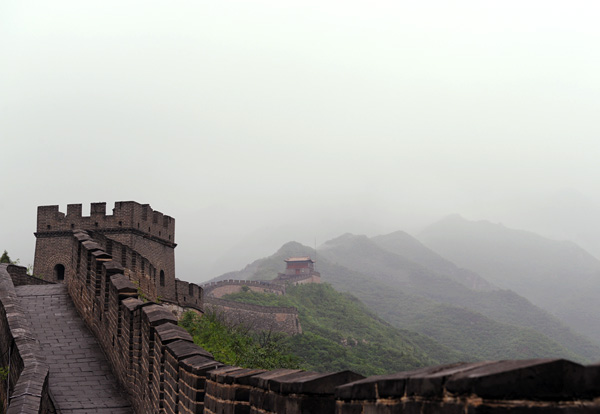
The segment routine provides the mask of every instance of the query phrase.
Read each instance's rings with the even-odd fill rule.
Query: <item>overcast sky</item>
[[[0,2],[0,138],[1,142],[0,247],[25,264],[33,262],[35,219],[37,205],[83,203],[86,212],[91,201],[105,201],[136,200],[176,218],[177,277],[198,282],[275,251],[284,241],[295,240],[311,245],[346,232],[374,234],[403,229],[412,231],[451,212],[561,236],[543,223],[557,222],[550,213],[536,222],[537,213],[553,199],[582,201],[591,216],[578,216],[578,226],[585,226],[583,219],[597,221],[600,173],[600,3],[592,1],[225,1],[4,1]],[[570,215],[569,201],[561,204],[565,221]]]

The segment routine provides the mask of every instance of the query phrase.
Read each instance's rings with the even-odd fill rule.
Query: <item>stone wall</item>
[[[36,243],[33,274],[48,281],[55,282],[59,282],[55,275],[54,270],[57,265],[62,265],[65,269],[64,281],[73,276],[72,269],[69,265],[71,257],[71,247],[72,231],[64,231],[66,232],[37,233],[36,238]]]
[[[321,284],[321,277],[320,273],[314,271],[307,274],[291,275],[287,275],[284,273],[279,273],[277,278],[272,281],[272,283],[281,284],[298,285],[314,283]]]
[[[320,373],[298,370],[281,369],[270,371],[247,369],[242,369],[238,367],[222,367],[211,372],[206,382],[205,409],[204,414],[231,413],[272,414],[286,413],[291,414],[302,414],[306,413],[317,414],[334,413],[336,404],[335,397],[335,388],[340,385],[363,378],[361,375],[348,371],[333,373]]]
[[[216,298],[220,298],[225,295],[240,292],[244,286],[253,291],[263,293],[271,293],[279,295],[285,294],[285,285],[274,284],[269,281],[234,280],[223,280],[220,281],[203,284],[202,287],[206,296],[211,296]]]
[[[102,249],[99,243],[90,243],[90,235],[84,232],[74,234],[73,242],[81,252],[76,268],[75,277],[68,282],[68,289],[76,307],[88,326],[98,339],[120,384],[127,390],[137,413],[202,413],[203,399],[184,397],[202,394],[200,374],[212,367],[219,366],[209,353],[194,345],[190,336],[184,329],[178,326],[175,316],[163,306],[150,301],[145,302],[138,297],[138,288],[123,273],[124,268]]]
[[[204,293],[202,288],[197,284],[177,279],[176,280],[176,301],[179,306],[186,308],[193,308],[197,310],[202,310],[203,306],[204,298]]]
[[[462,413],[474,414],[527,413],[600,413],[600,365],[584,366],[565,360],[557,359],[538,359],[534,360],[493,361],[473,363],[461,363],[425,368],[413,371],[373,377],[340,386],[336,390],[336,414],[371,413],[375,414],[394,413]]]
[[[48,367],[42,355],[39,342],[34,339],[33,331],[24,311],[18,302],[11,275],[19,280],[26,270],[24,267],[4,264],[0,264],[0,367],[8,368],[9,372],[8,379],[0,383],[0,401],[2,405],[1,412],[5,410],[8,401],[8,414],[24,413],[39,414],[50,414],[55,412],[48,389]]]
[[[220,299],[207,296],[205,299],[205,306],[206,310],[211,310],[215,312],[230,325],[240,325],[254,331],[266,331],[281,332],[292,335],[302,333],[301,325],[298,316],[298,312],[296,308],[290,307],[276,307],[264,306]]]
[[[10,266],[10,270],[9,272],[14,286],[35,285],[54,284],[54,282],[47,281],[37,277],[32,276],[27,274],[27,268],[20,266]]]

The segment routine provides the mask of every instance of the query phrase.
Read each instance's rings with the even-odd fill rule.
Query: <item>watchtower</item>
[[[34,274],[50,281],[61,282],[70,279],[73,267],[70,262],[77,255],[72,253],[72,237],[74,230],[78,229],[102,233],[106,237],[129,247],[148,259],[157,272],[156,278],[157,294],[166,299],[174,300],[176,295],[174,250],[175,220],[171,217],[154,210],[147,204],[141,204],[131,201],[116,202],[111,215],[106,215],[106,202],[91,203],[90,216],[82,216],[82,204],[68,204],[66,214],[60,211],[57,205],[38,207],[35,256],[34,263]]]
[[[285,260],[286,264],[286,268],[285,275],[292,276],[306,274],[310,274],[314,269],[314,262],[311,258],[307,256],[308,257],[292,257]]]
[[[294,285],[312,283],[321,283],[321,276],[319,272],[315,271],[314,266],[315,261],[308,256],[302,257],[291,257],[285,260],[286,264],[286,268],[285,273],[278,273],[278,276],[272,281],[275,283],[282,283]]]

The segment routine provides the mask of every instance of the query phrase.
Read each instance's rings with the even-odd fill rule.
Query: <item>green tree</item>
[[[289,348],[284,342],[284,335],[270,332],[253,333],[241,326],[232,326],[225,324],[220,316],[214,312],[207,312],[201,317],[191,311],[184,313],[179,323],[192,335],[195,343],[213,354],[216,360],[230,365],[234,365],[246,368],[269,369],[284,368],[298,368],[298,358],[292,354]]]
[[[8,264],[12,263],[12,262],[6,250],[5,249],[1,257],[0,258],[0,263],[8,263]]]

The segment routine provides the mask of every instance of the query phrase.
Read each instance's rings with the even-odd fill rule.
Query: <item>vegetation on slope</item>
[[[338,292],[327,284],[311,284],[289,287],[285,296],[252,292],[242,292],[225,296],[226,299],[268,306],[295,306],[298,310],[303,334],[289,337],[286,342],[294,354],[301,358],[303,368],[318,371],[334,371],[348,369],[366,375],[374,375],[402,371],[430,365],[469,359],[466,355],[450,350],[427,337],[411,331],[397,329],[378,317],[354,296]]]
[[[4,250],[2,255],[0,257],[0,263],[4,263],[11,264],[12,262],[6,250]]]
[[[212,353],[215,359],[226,364],[249,368],[265,369],[286,368],[298,368],[300,359],[293,355],[282,334],[260,333],[252,333],[240,326],[229,326],[223,323],[217,314],[208,312],[200,318],[195,312],[189,311],[184,313],[179,323],[192,335],[195,343],[204,349]]]

